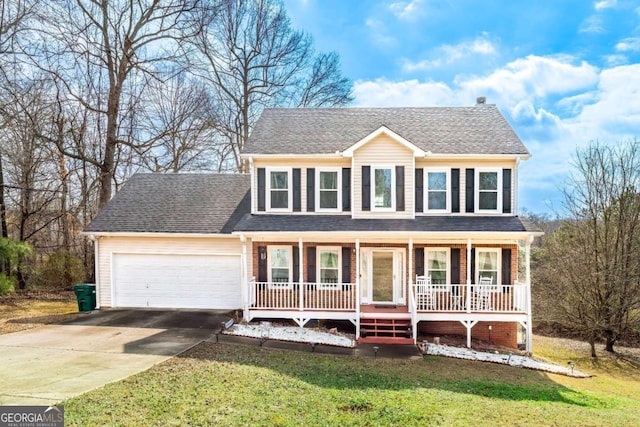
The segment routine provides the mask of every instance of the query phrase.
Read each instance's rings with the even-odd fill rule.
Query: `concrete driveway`
[[[148,368],[178,354],[207,339],[219,331],[221,322],[229,319],[223,312],[211,311],[114,310],[90,312],[73,321],[0,336],[0,405],[51,405],[71,397],[79,395],[108,383],[118,381]]]

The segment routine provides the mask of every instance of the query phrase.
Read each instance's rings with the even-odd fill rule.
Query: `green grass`
[[[637,367],[631,365],[620,367],[612,375],[607,374],[608,367],[587,366],[578,361],[578,368],[597,373],[596,378],[576,379],[500,365],[433,357],[417,360],[372,359],[305,353],[229,344],[204,343],[184,354],[137,375],[64,402],[66,425],[320,425],[460,425],[483,426],[548,425],[625,426],[637,424],[640,407],[640,380]],[[555,341],[542,339],[541,353],[552,351]],[[559,351],[561,358],[580,355],[562,347]]]

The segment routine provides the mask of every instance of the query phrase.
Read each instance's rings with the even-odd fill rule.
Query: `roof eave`
[[[206,238],[238,238],[234,235],[225,233],[187,233],[179,232],[175,233],[167,232],[122,232],[100,231],[83,231],[79,233],[90,238],[95,237],[156,237],[160,238],[173,237]]]

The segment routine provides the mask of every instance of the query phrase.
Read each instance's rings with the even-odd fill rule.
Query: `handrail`
[[[413,293],[414,300],[410,302],[415,305],[416,312],[488,312],[495,313],[506,312],[510,313],[517,312],[526,313],[526,285],[517,283],[513,285],[479,284],[473,284],[469,286],[462,284],[431,285],[425,284],[415,284]]]
[[[306,282],[253,282],[251,291],[256,297],[252,300],[251,309],[308,310],[339,311],[356,311],[358,307],[357,285],[352,283]]]

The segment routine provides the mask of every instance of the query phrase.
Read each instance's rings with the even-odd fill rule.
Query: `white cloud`
[[[395,44],[395,39],[389,35],[385,25],[381,20],[374,18],[366,18],[365,25],[369,30],[372,38],[375,43],[382,46],[389,46]]]
[[[584,33],[604,33],[605,31],[601,17],[597,15],[593,15],[583,21],[579,28],[579,32]]]
[[[627,64],[629,60],[627,56],[626,55],[618,54],[613,54],[609,55],[605,55],[603,58],[609,67],[610,67]]]
[[[457,78],[456,83],[463,91],[475,93],[485,93],[505,108],[514,105],[521,99],[541,99],[553,95],[560,95],[592,86],[597,82],[597,68],[584,62],[574,65],[572,57],[543,57],[531,55],[524,58],[518,59],[497,70],[486,76],[466,78]]]
[[[354,91],[357,106],[427,106],[474,105],[476,96],[487,96],[488,103],[495,103],[503,112],[532,154],[532,159],[523,163],[520,174],[521,206],[537,212],[547,209],[544,200],[549,199],[558,207],[560,196],[558,190],[568,170],[576,148],[585,146],[591,141],[614,144],[636,137],[640,139],[640,64],[616,66],[601,70],[586,62],[576,63],[574,58],[566,56],[543,57],[529,56],[514,61],[483,76],[459,76],[451,83],[418,80],[394,81],[383,79],[355,82]]]
[[[411,20],[415,19],[420,15],[422,0],[413,0],[411,1],[402,1],[394,2],[389,5],[389,10],[398,18],[404,20]]]
[[[391,107],[408,106],[456,105],[459,105],[456,93],[444,83],[440,82],[421,82],[416,79],[396,82],[381,78],[371,81],[356,81],[354,85],[355,102],[357,106]]]
[[[497,50],[494,44],[488,38],[487,34],[482,35],[473,40],[464,41],[455,45],[442,45],[435,49],[434,53],[435,59],[426,59],[415,62],[405,59],[403,61],[403,70],[407,72],[412,72],[436,68],[453,63],[466,57],[474,55],[493,55],[497,54]]]
[[[594,4],[594,8],[597,10],[601,10],[615,7],[617,4],[617,0],[602,0],[600,1],[596,1]]]
[[[640,51],[640,37],[629,37],[622,40],[616,44],[615,49],[620,52]]]

